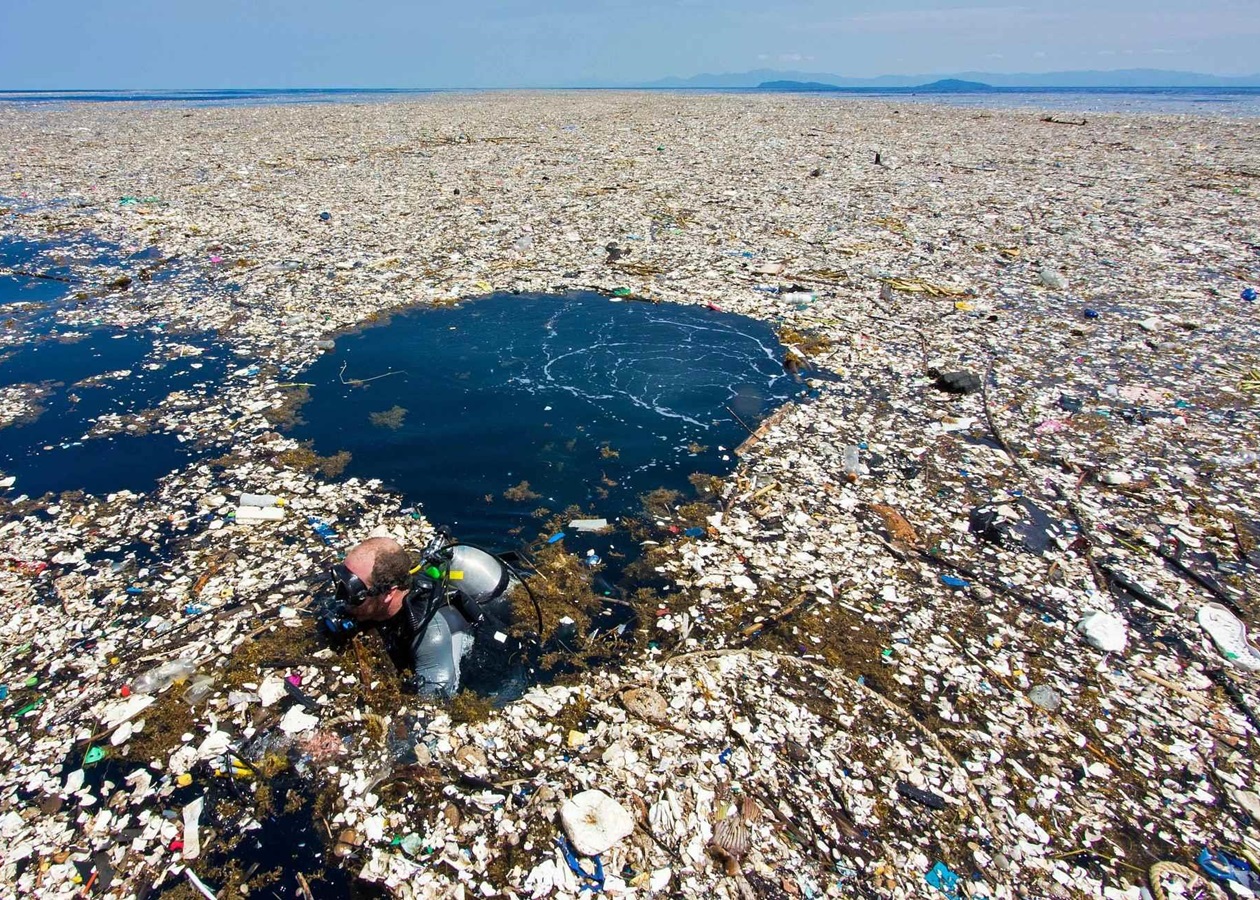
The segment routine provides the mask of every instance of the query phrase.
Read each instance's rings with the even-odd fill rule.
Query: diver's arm
[[[414,674],[408,685],[419,694],[444,698],[453,697],[460,685],[460,662],[471,641],[468,624],[457,612],[448,606],[435,612],[424,631],[413,638],[411,644]]]

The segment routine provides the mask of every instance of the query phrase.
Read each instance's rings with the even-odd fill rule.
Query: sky
[[[1260,70],[1260,2],[1253,0],[962,0],[461,0],[196,0],[0,0],[0,90],[362,87],[428,88],[569,86],[587,83],[635,83],[671,76],[777,69],[860,77],[888,74],[943,74],[963,71],[1030,72],[1087,69],[1157,68],[1225,75],[1250,74]]]

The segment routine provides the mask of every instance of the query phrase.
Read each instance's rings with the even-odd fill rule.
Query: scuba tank
[[[503,596],[513,579],[507,568],[489,553],[469,545],[457,545],[451,550],[450,561],[445,565],[448,589],[455,593],[459,605],[467,608],[473,606],[478,608]]]
[[[454,545],[417,576],[417,582],[433,601],[440,603],[444,598],[470,623],[475,624],[488,617],[500,627],[509,626],[512,620],[510,597],[512,590],[520,583],[508,568],[488,552],[469,545]],[[444,597],[438,597],[433,594],[441,583],[445,585]],[[413,620],[413,627],[421,624]]]

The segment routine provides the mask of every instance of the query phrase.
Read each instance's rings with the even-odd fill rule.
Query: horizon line
[[[640,90],[665,91],[688,90],[757,90],[761,85],[736,86],[715,84],[663,85],[648,83],[638,84],[631,83],[622,85],[593,84],[412,87],[382,86],[318,86],[284,87],[265,86],[169,87],[80,87],[0,88],[0,94],[99,93],[191,93],[245,91],[291,92],[430,92],[489,91],[555,91],[578,90],[636,91]],[[993,90],[1031,89],[1084,90],[1182,89],[1187,90],[1222,89],[1260,87],[1260,73],[1254,76],[1214,76],[1242,80],[1255,79],[1255,85],[1191,85],[1162,83],[1138,84],[1056,85],[1034,84],[984,85]],[[796,78],[781,78],[774,81],[804,84],[819,84],[838,91],[899,91],[912,90],[934,84],[930,81],[920,85],[849,85],[802,81]],[[944,76],[934,81],[953,81],[960,80],[950,76]],[[906,76],[876,76],[869,79],[880,78]]]

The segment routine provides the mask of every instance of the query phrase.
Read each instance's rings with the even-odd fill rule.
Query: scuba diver
[[[451,541],[447,530],[439,529],[415,566],[409,553],[396,541],[382,537],[369,538],[351,549],[340,564],[332,566],[331,575],[339,608],[323,622],[330,632],[352,630],[357,623],[379,623],[389,651],[400,669],[411,668],[413,674],[404,680],[405,690],[446,700],[454,696],[461,684],[464,661],[477,648],[477,661],[502,668],[519,645],[510,635],[512,591],[522,583],[510,567],[483,550]]]

